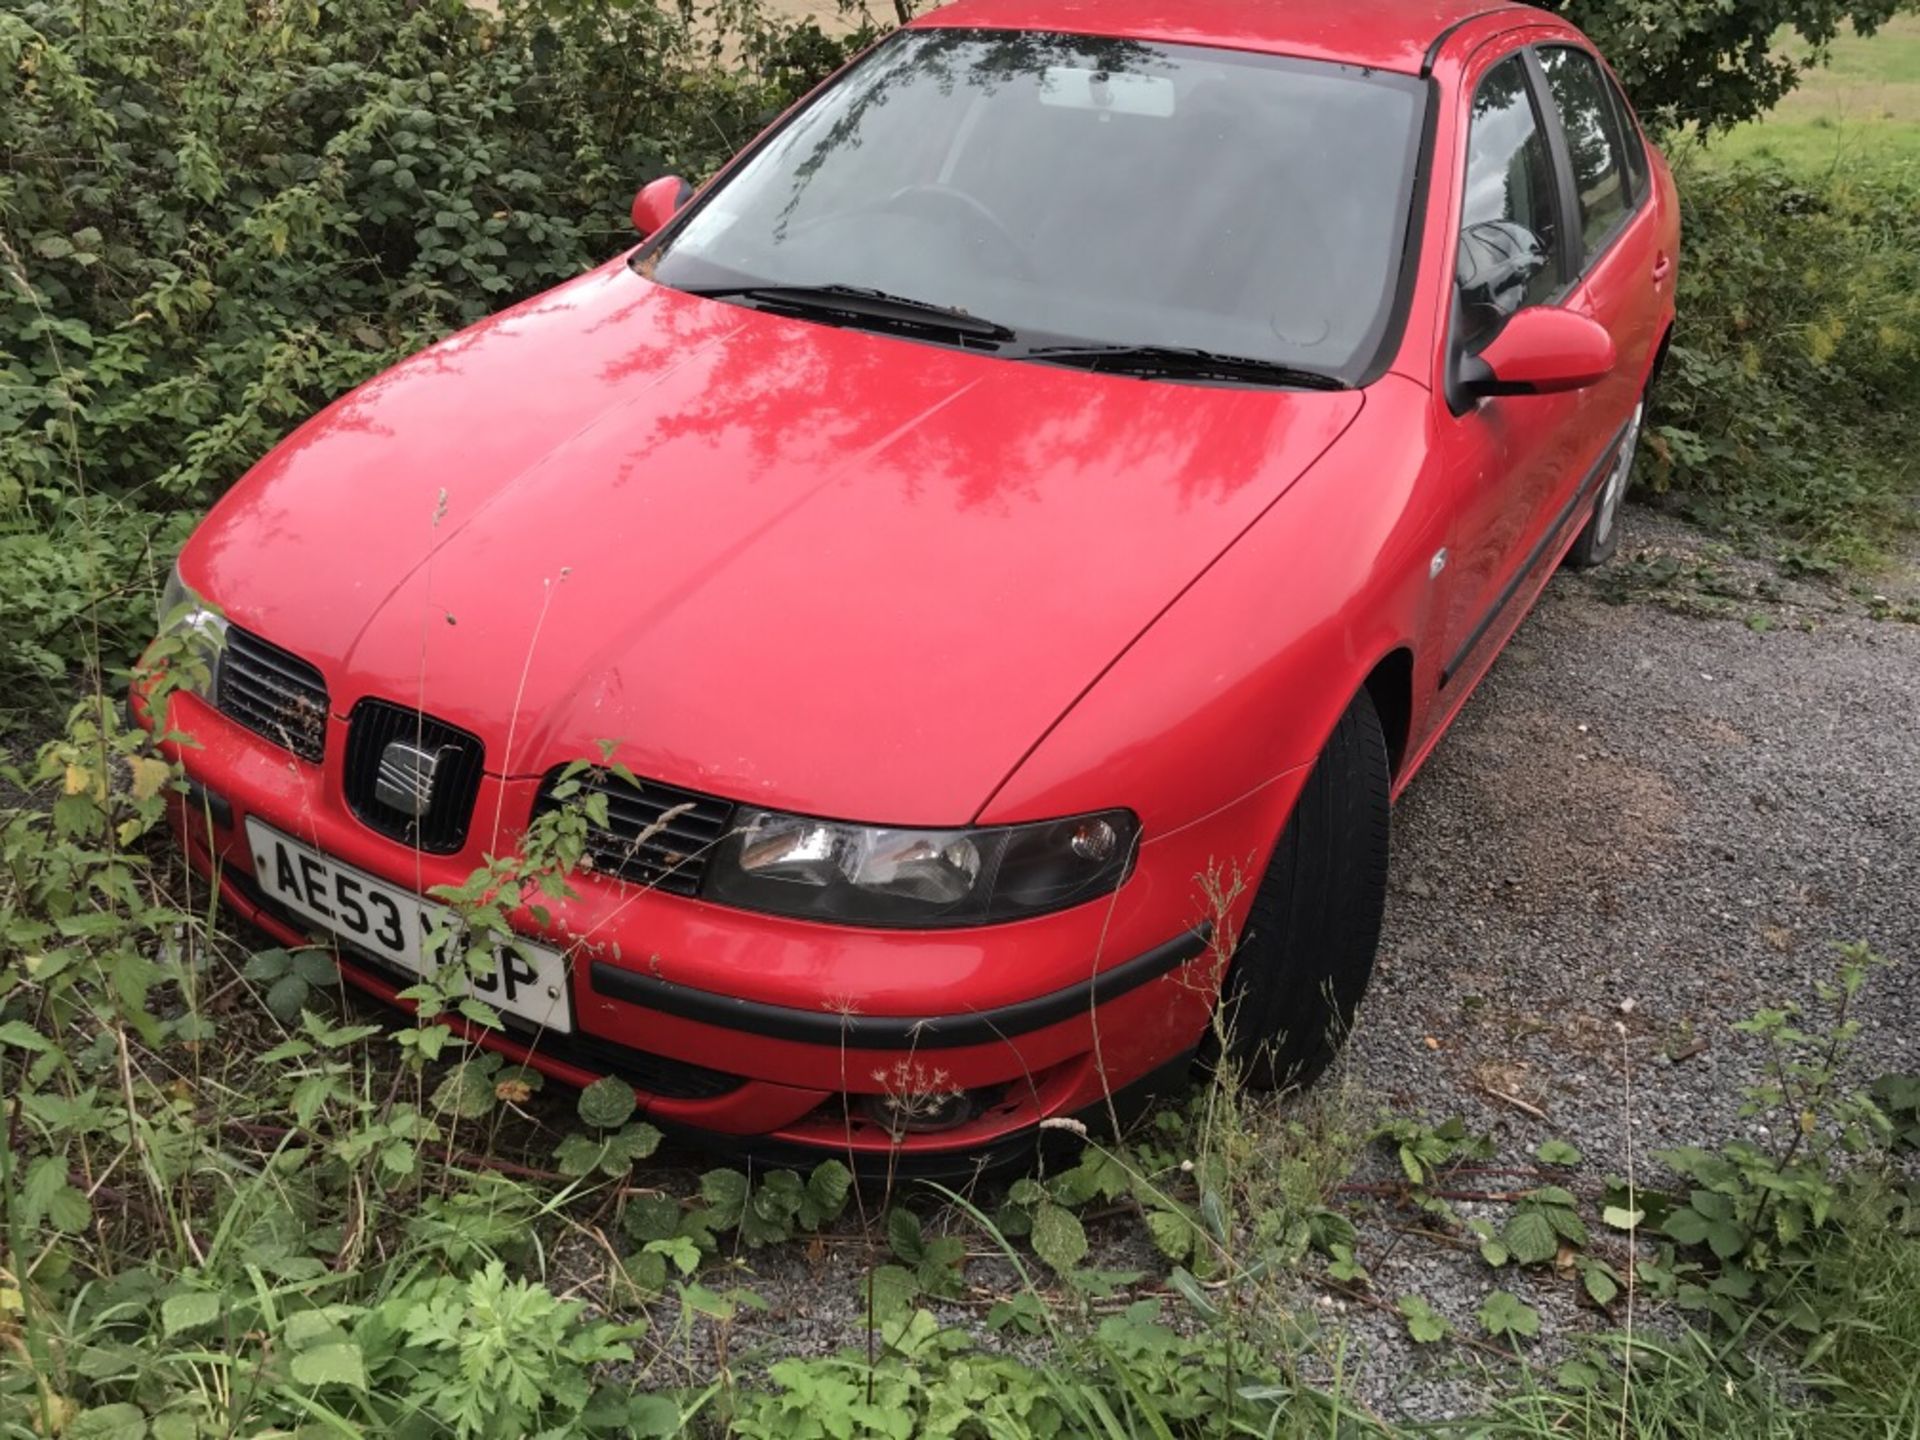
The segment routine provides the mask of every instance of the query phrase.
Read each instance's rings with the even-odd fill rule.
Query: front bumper
[[[552,906],[548,927],[521,913],[515,926],[571,953],[575,1035],[490,1032],[455,1024],[467,1037],[575,1086],[611,1073],[630,1080],[654,1123],[760,1149],[977,1156],[1030,1136],[1043,1120],[1104,1109],[1114,1095],[1176,1068],[1204,1033],[1223,967],[1199,876],[1228,867],[1255,874],[1295,785],[1279,784],[1200,824],[1145,841],[1132,877],[1107,901],[1012,924],[941,932],[872,931],[751,914],[583,874],[572,878],[576,897]],[[538,780],[484,776],[466,848],[449,856],[422,855],[364,826],[347,807],[334,758],[343,753],[344,719],[330,718],[325,765],[308,764],[233,723],[194,696],[175,695],[172,723],[197,743],[164,746],[197,788],[174,805],[174,825],[194,867],[214,880],[230,908],[283,943],[334,947],[345,979],[391,1004],[409,982],[270,901],[254,883],[244,821],[252,815],[347,863],[418,891],[464,881],[487,854],[507,851],[534,808]],[[861,1097],[930,1095],[966,1091],[971,1117],[951,1129],[901,1134],[867,1116]]]

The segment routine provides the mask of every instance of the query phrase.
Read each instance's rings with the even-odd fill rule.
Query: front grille
[[[629,782],[597,770],[582,777],[583,790],[572,804],[595,792],[606,797],[608,825],[589,828],[588,849],[595,871],[677,895],[697,895],[712,849],[730,830],[736,806],[731,802],[651,781]],[[557,806],[552,791],[565,772],[556,769],[544,781],[536,813]]]
[[[322,760],[328,711],[328,694],[324,679],[313,665],[239,627],[229,626],[217,668],[215,708],[239,723],[306,760],[317,763]]]
[[[533,1041],[510,1034],[510,1039],[530,1044],[536,1054],[592,1072],[617,1076],[648,1095],[664,1099],[705,1100],[730,1094],[746,1084],[745,1078],[579,1033],[570,1036],[548,1033]],[[332,937],[261,890],[251,875],[230,868],[223,877],[254,907],[298,932],[324,937],[323,943],[337,944],[355,964],[402,986],[413,984],[417,978],[343,937]]]
[[[344,785],[346,797],[355,814],[371,828],[429,853],[452,853],[464,845],[482,777],[484,750],[479,737],[409,708],[368,697],[356,703],[349,719]],[[381,796],[381,766],[394,744],[412,747],[435,757],[429,781],[424,786],[425,810],[418,817]]]

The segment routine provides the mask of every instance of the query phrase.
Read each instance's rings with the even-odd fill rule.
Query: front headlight
[[[183,690],[211,701],[215,693],[220,658],[225,646],[228,622],[218,609],[187,588],[176,565],[160,598],[158,631],[143,660],[143,668],[151,671],[166,670],[173,690]]]
[[[1036,824],[964,830],[922,830],[861,826],[748,809],[715,855],[701,894],[714,902],[790,916],[866,926],[917,927],[966,926],[1014,920],[1065,908],[1113,892],[1129,874],[1138,840],[1138,821],[1122,810]]]

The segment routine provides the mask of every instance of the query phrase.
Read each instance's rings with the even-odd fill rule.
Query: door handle
[[[1664,253],[1658,256],[1653,267],[1652,276],[1657,284],[1667,279],[1672,270],[1672,259]]]

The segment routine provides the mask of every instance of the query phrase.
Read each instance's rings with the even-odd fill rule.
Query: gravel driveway
[[[1833,968],[1833,941],[1863,939],[1887,956],[1920,962],[1920,624],[1871,617],[1874,601],[1832,584],[1799,584],[1726,554],[1697,531],[1640,509],[1629,511],[1620,559],[1597,573],[1559,575],[1397,809],[1389,904],[1379,970],[1339,1077],[1363,1111],[1456,1115],[1498,1139],[1503,1160],[1524,1160],[1546,1138],[1570,1140],[1586,1157],[1574,1184],[1625,1171],[1630,1137],[1643,1176],[1651,1150],[1735,1134],[1742,1088],[1760,1077],[1760,1055],[1730,1028],[1761,1006],[1808,998]],[[1579,1303],[1574,1278],[1490,1272],[1472,1252],[1407,1239],[1386,1214],[1363,1222],[1358,1250],[1380,1300],[1418,1292],[1469,1335],[1486,1294],[1505,1286],[1541,1309],[1549,1356],[1570,1331],[1618,1325]],[[802,1254],[796,1245],[742,1257],[772,1312],[747,1320],[735,1343],[746,1354],[816,1353],[859,1342],[864,1244],[853,1238]],[[1426,1420],[1476,1406],[1475,1374],[1445,1347],[1416,1351],[1392,1314],[1309,1289],[1302,1297],[1345,1342],[1346,1389],[1384,1416]],[[1910,966],[1879,974],[1868,991],[1860,1074],[1920,1069],[1920,979]],[[1123,1221],[1093,1227],[1094,1265],[1157,1271],[1135,1228]],[[987,1255],[968,1266],[977,1294],[1013,1279]],[[985,1302],[933,1307],[948,1324],[978,1326]],[[1396,1162],[1376,1155],[1366,1168],[1391,1179]],[[1631,1064],[1631,1124],[1623,1075]]]
[[[1766,566],[1719,557],[1699,531],[1635,509],[1614,568],[1557,578],[1397,809],[1388,916],[1379,970],[1347,1060],[1349,1082],[1401,1111],[1464,1115],[1471,1128],[1499,1135],[1503,1158],[1522,1158],[1545,1138],[1567,1138],[1585,1154],[1585,1180],[1626,1171],[1629,1139],[1643,1176],[1652,1149],[1717,1142],[1754,1125],[1738,1118],[1742,1088],[1760,1079],[1760,1053],[1730,1027],[1763,1006],[1813,999],[1814,982],[1833,975],[1833,942],[1859,939],[1906,965],[1877,974],[1866,993],[1858,1078],[1920,1065],[1920,624],[1873,618],[1873,597],[1783,579]],[[1548,1334],[1615,1323],[1578,1308],[1572,1279],[1518,1286],[1510,1269],[1497,1278],[1472,1256],[1400,1244],[1385,1230],[1363,1234],[1379,1295],[1422,1294],[1468,1334],[1485,1293],[1503,1283],[1542,1309]],[[1440,1378],[1383,1316],[1357,1308],[1340,1319],[1361,1337],[1361,1391],[1383,1413],[1421,1419],[1472,1405],[1471,1386]],[[1680,582],[1633,599],[1639,577],[1677,572]],[[1913,594],[1911,575],[1882,581]]]
[[[1523,1128],[1564,1132],[1594,1158],[1624,1164],[1619,1022],[1626,1025],[1636,1087],[1635,1132],[1641,1147],[1697,1141],[1726,1131],[1753,1060],[1727,1026],[1763,1005],[1812,996],[1813,981],[1832,974],[1832,941],[1866,940],[1886,956],[1920,959],[1920,625],[1873,619],[1828,587],[1793,586],[1754,564],[1720,560],[1709,584],[1751,599],[1672,591],[1679,603],[1718,603],[1730,618],[1705,620],[1656,602],[1608,603],[1626,587],[1619,570],[1559,575],[1397,809],[1389,908],[1380,967],[1351,1055],[1353,1078],[1398,1104],[1460,1110],[1481,1123],[1530,1119],[1500,1093],[1544,1110],[1552,1122]],[[1899,971],[1879,975],[1869,992],[1867,1051],[1881,1068],[1919,1065],[1920,977]],[[1633,511],[1622,554],[1643,574],[1651,554],[1698,556],[1708,544],[1689,528]]]

